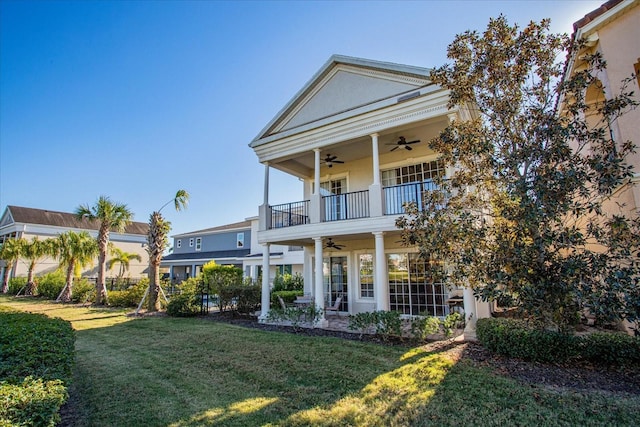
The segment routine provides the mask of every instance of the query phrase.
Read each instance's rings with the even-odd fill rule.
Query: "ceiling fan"
[[[332,164],[342,164],[345,162],[343,161],[337,160],[337,155],[333,155],[327,154],[325,159],[323,160],[326,165],[330,168],[334,165]]]
[[[420,142],[420,140],[408,141],[407,142],[404,136],[399,136],[399,140],[394,143],[388,143],[385,145],[394,145],[396,146],[389,151],[393,151],[401,147],[403,147],[408,150],[412,150],[411,144],[415,144]]]
[[[343,247],[344,249],[344,245],[337,244],[334,242],[333,242],[332,238],[327,238],[327,240],[324,246],[325,249],[331,249],[342,250]]]

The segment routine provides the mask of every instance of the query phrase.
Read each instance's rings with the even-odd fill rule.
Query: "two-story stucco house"
[[[258,243],[264,246],[263,263],[269,266],[271,245],[291,245],[304,247],[304,267],[305,291],[311,293],[320,309],[333,303],[342,296],[340,309],[344,314],[378,310],[395,310],[407,315],[429,314],[442,317],[449,313],[454,303],[462,300],[468,327],[474,328],[476,318],[489,315],[488,305],[475,300],[471,289],[449,289],[445,283],[434,282],[430,273],[435,266],[419,256],[417,248],[402,247],[395,221],[403,212],[403,203],[420,200],[422,193],[433,187],[432,177],[449,173],[438,160],[438,154],[429,149],[428,141],[435,136],[453,119],[471,118],[470,110],[448,109],[449,92],[429,82],[430,69],[335,55],[328,61],[259,134],[250,144],[265,168],[264,200],[259,209]],[[301,179],[305,185],[302,199],[275,206],[269,204],[269,168],[278,169]],[[263,320],[269,309],[269,288],[267,280],[263,280],[262,315]]]
[[[251,277],[255,279],[262,276],[263,267],[262,260],[262,246],[254,244],[258,230],[258,217],[253,217],[244,221],[185,233],[173,236],[173,252],[162,259],[162,267],[169,267],[169,276],[173,283],[178,283],[188,278],[197,276],[201,271],[203,265],[211,261],[221,265],[232,265],[242,269],[246,277]],[[302,272],[302,248],[290,246],[273,246],[269,255],[270,261],[268,278],[272,280],[278,274],[293,274]]]
[[[41,239],[53,238],[67,231],[81,232],[86,231],[94,237],[98,235],[99,223],[86,220],[78,220],[73,213],[61,212],[33,208],[14,206],[7,206],[0,220],[0,243],[9,238],[23,238],[30,240],[34,237]],[[129,253],[135,253],[141,257],[141,261],[132,260],[127,274],[134,279],[146,274],[148,267],[148,254],[145,249],[148,231],[148,224],[139,222],[131,222],[122,233],[110,232],[110,241],[114,247]],[[45,257],[36,265],[34,273],[39,274],[50,272],[56,270],[59,264],[56,260],[50,257]],[[10,277],[26,276],[28,268],[26,261],[20,260],[13,267]],[[97,258],[93,266],[89,266],[82,272],[82,276],[97,276]],[[0,261],[1,270],[8,267],[4,261]]]
[[[578,21],[574,23],[574,39],[585,39],[587,44],[580,50],[572,52],[567,65],[567,74],[570,75],[585,68],[584,55],[599,52],[607,64],[606,69],[601,71],[598,76],[599,83],[587,89],[585,100],[589,103],[601,102],[621,92],[623,81],[635,73],[635,79],[628,84],[625,91],[634,91],[636,101],[640,100],[640,0],[611,0],[603,4]],[[640,214],[640,152],[636,151],[628,156],[627,161],[633,168],[633,176],[630,183],[619,187],[604,207],[609,214],[623,214],[629,217]],[[608,125],[614,140],[620,144],[628,140],[640,145],[640,109],[635,108]],[[596,125],[601,118],[592,113],[587,119],[591,125]],[[632,325],[625,321],[629,333]]]

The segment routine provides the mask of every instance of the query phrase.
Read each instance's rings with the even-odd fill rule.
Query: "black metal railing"
[[[369,217],[369,194],[368,190],[347,193],[327,196],[322,196],[322,207],[324,214],[323,221],[327,222],[332,221],[345,220]]]
[[[423,182],[417,182],[385,187],[384,190],[384,215],[396,215],[405,214],[404,205],[408,203],[415,203],[420,211],[424,207],[423,198],[424,193],[438,189],[438,186],[432,181],[425,181]]]
[[[270,208],[271,212],[271,216],[270,229],[281,228],[305,224],[309,224],[309,200],[294,202],[271,206]]]

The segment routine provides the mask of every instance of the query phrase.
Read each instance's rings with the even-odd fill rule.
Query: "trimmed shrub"
[[[55,271],[48,273],[37,278],[36,281],[38,284],[38,295],[50,300],[55,300],[61,292],[65,285],[66,281],[65,273],[59,269]]]
[[[191,293],[185,293],[181,294],[177,294],[172,296],[167,306],[167,313],[169,316],[180,317],[190,317],[199,315],[201,306],[199,296]]]
[[[148,278],[143,278],[137,283],[124,290],[110,291],[108,294],[109,305],[116,307],[137,307],[144,295],[149,285],[149,281]]]
[[[532,328],[527,322],[522,320],[503,318],[487,318],[478,320],[476,327],[477,338],[487,349],[506,356],[541,362],[561,362],[576,357],[578,352],[577,337],[559,332]]]
[[[250,285],[242,285],[229,290],[237,295],[236,300],[236,311],[242,314],[252,314],[260,307],[261,301],[261,286],[252,284]]]
[[[392,336],[400,337],[402,334],[402,322],[399,311],[374,311],[372,312],[364,312],[349,316],[349,323],[348,328],[352,330],[358,330],[362,336],[362,334],[373,330],[385,340],[389,339]]]
[[[84,303],[95,300],[95,285],[85,278],[81,278],[80,280],[74,280],[74,284],[71,298],[73,303]]]
[[[47,380],[59,379],[67,382],[71,377],[71,373],[74,360],[74,333],[70,323],[58,318],[52,319],[40,314],[16,312],[0,312],[0,348],[2,348],[2,363],[0,363],[0,379],[12,382],[20,381],[29,375]]]
[[[52,319],[40,314],[25,313],[0,310],[0,347],[3,351],[0,366],[0,426],[22,425],[53,426],[61,419],[57,413],[67,397],[66,385],[71,378],[74,359],[74,333],[70,323],[60,319]]]
[[[605,333],[599,332],[580,337],[580,356],[584,359],[596,364],[619,365],[640,365],[640,337],[634,337],[620,333]]]
[[[0,382],[0,394],[1,398],[0,411],[0,426],[54,426],[60,421],[59,410],[68,397],[66,388],[60,380],[45,381],[31,377],[27,377],[19,384],[11,384],[7,382]]]
[[[8,294],[12,295],[16,295],[26,284],[27,282],[27,278],[25,277],[16,277],[9,279],[8,286]]]
[[[597,333],[581,336],[570,335],[552,331],[536,329],[521,320],[501,318],[478,319],[477,326],[477,337],[486,348],[496,353],[511,357],[534,361],[547,362],[562,362],[571,359],[587,361],[598,364],[619,365],[636,364],[640,363],[640,338],[617,333]]]

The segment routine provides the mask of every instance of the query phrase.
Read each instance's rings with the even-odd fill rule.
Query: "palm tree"
[[[86,231],[82,231],[78,233],[72,231],[68,231],[59,235],[55,240],[53,255],[60,261],[60,265],[66,267],[66,285],[57,300],[65,302],[71,302],[73,286],[73,279],[74,273],[77,267],[81,268],[91,263],[98,253],[98,248],[97,241]]]
[[[114,264],[120,264],[119,272],[117,277],[121,280],[124,275],[124,273],[128,271],[132,260],[142,261],[142,257],[138,254],[134,252],[126,252],[118,248],[114,247],[110,249],[111,251],[112,258],[108,261],[107,266],[108,271],[113,268]]]
[[[106,196],[100,196],[97,202],[94,206],[82,205],[76,209],[75,214],[78,219],[86,218],[90,221],[99,222],[100,224],[97,240],[99,250],[98,261],[98,276],[96,284],[96,305],[103,305],[108,303],[106,288],[105,284],[107,251],[109,244],[109,237],[110,231],[121,232],[131,223],[133,216],[125,204],[113,202]]]
[[[165,220],[161,213],[162,209],[173,202],[177,212],[187,207],[189,198],[189,194],[185,189],[178,190],[174,198],[163,205],[159,210],[154,212],[150,215],[148,241],[147,251],[149,255],[149,278],[148,301],[147,307],[149,311],[157,311],[161,308],[158,296],[160,289],[160,273],[159,271],[163,253],[168,245],[168,234],[170,230],[170,222]]]
[[[28,263],[27,284],[25,288],[25,295],[37,295],[37,283],[34,282],[33,278],[35,267],[41,259],[52,253],[52,239],[39,240],[38,237],[34,237],[30,242],[24,239],[19,239],[20,252],[21,258],[27,259]]]
[[[0,248],[0,259],[5,262],[5,266],[2,279],[1,293],[8,293],[8,280],[10,272],[14,265],[20,257],[20,244],[18,240],[12,238],[10,239],[6,239]]]

